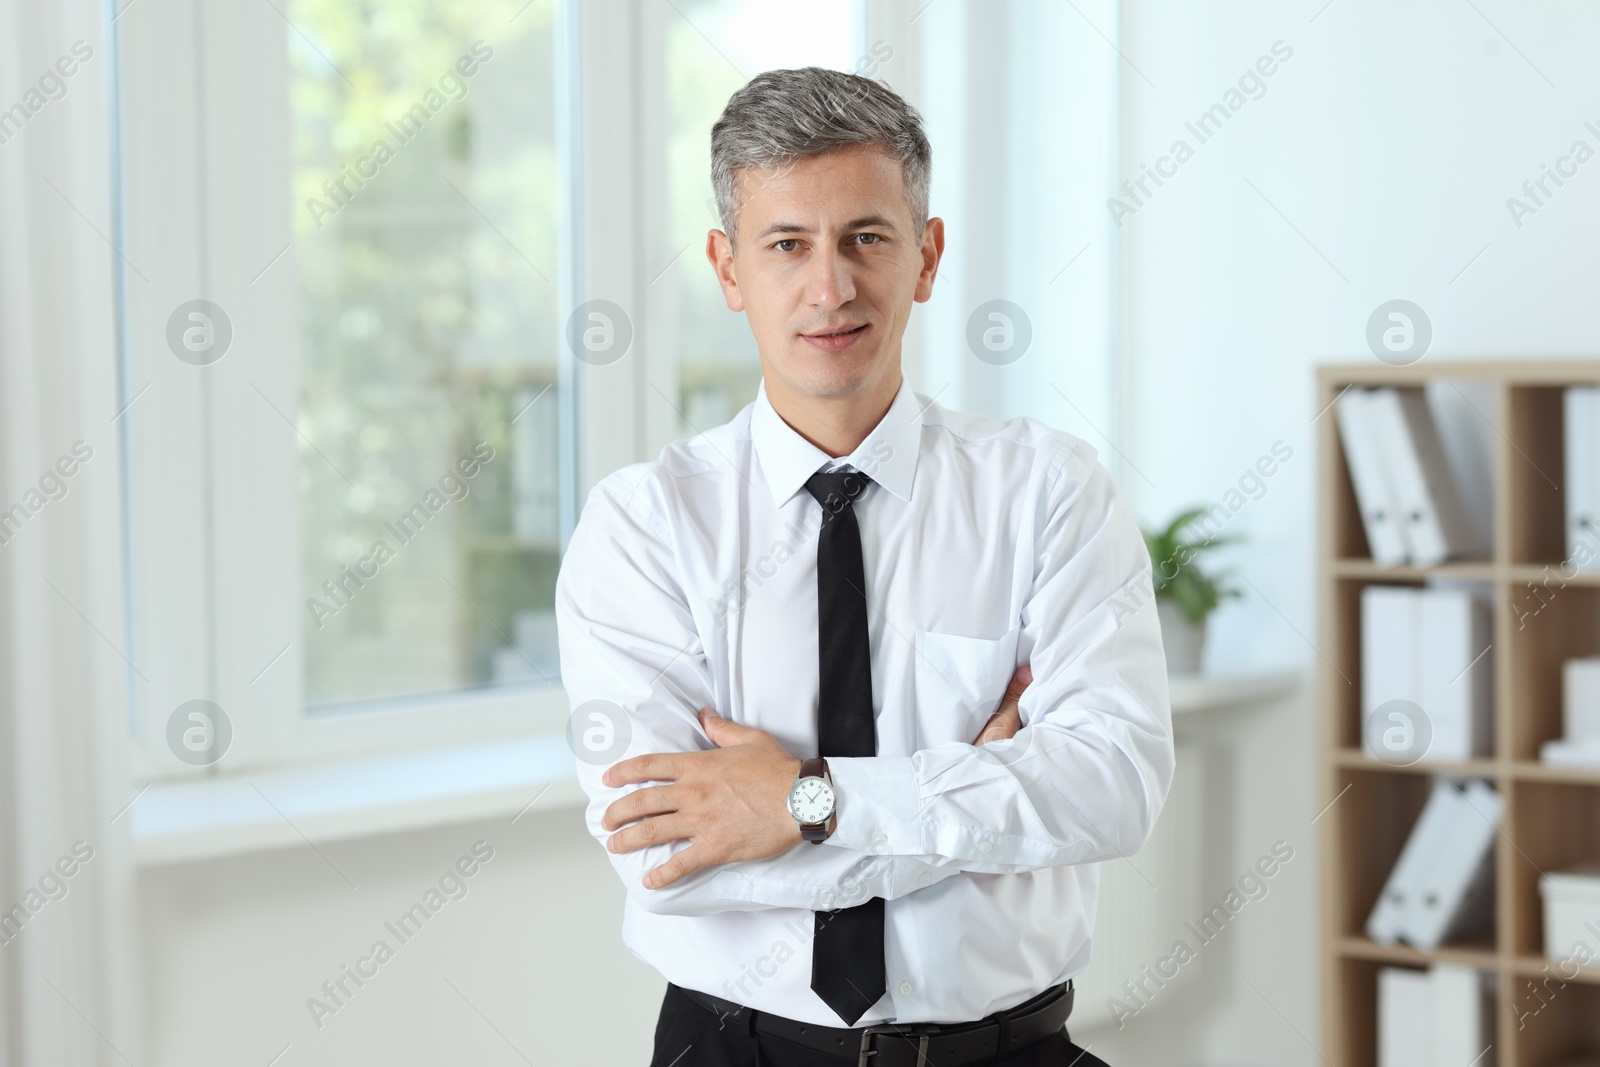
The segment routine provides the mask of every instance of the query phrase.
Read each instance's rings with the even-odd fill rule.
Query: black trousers
[[[854,1061],[813,1051],[780,1039],[751,1031],[750,1012],[740,1012],[744,1019],[725,1019],[690,998],[681,988],[669,982],[660,1010],[650,1067],[846,1067]],[[1071,1042],[1066,1028],[1032,1045],[985,1062],[996,1067],[1108,1067],[1100,1059]]]

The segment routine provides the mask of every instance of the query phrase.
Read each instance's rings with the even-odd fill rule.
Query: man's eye
[[[865,243],[869,244],[874,243],[881,243],[883,236],[873,233],[862,233],[855,235]]]
[[[786,252],[793,251],[793,247],[798,245],[797,239],[784,239],[775,243],[774,248],[781,252]]]

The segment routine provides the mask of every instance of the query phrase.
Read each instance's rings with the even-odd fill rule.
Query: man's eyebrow
[[[783,233],[806,234],[813,232],[810,227],[799,223],[779,221],[774,223],[757,235],[756,239],[760,240],[772,235]],[[882,215],[874,214],[851,220],[844,225],[844,230],[856,230],[871,227],[876,227],[894,230],[894,224]]]

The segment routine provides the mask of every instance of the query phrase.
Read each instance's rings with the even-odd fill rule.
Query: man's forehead
[[[779,168],[742,168],[734,174],[742,189],[742,210],[747,220],[763,226],[773,220],[802,223],[839,222],[876,214],[893,219],[902,213],[910,213],[903,195],[903,178],[899,163],[883,149],[871,147],[834,151],[806,157]]]

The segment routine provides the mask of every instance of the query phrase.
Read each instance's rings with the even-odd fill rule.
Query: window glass
[[[294,251],[298,279],[300,484],[298,493],[306,702],[313,708],[516,682],[555,683],[558,674],[552,608],[559,542],[557,327],[557,169],[554,147],[553,0],[459,3],[448,0],[293,0],[287,6],[293,153]]]

